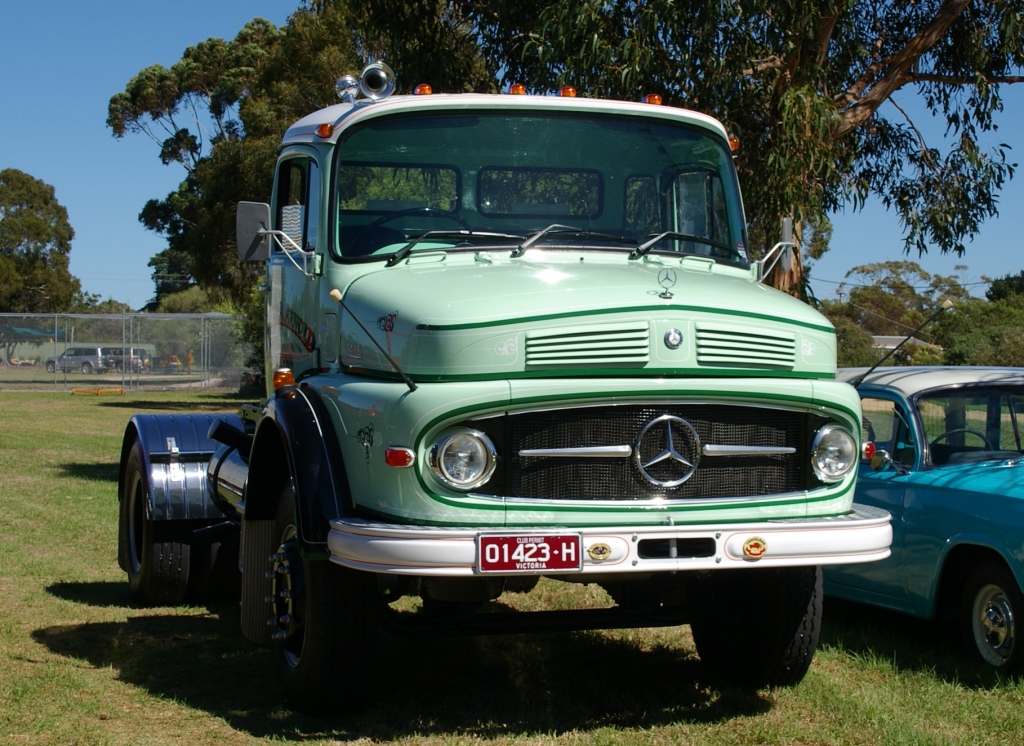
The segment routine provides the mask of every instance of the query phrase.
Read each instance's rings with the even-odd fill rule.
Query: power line
[[[810,282],[819,282],[837,285],[846,285],[847,287],[856,288],[875,287],[878,283],[866,284],[852,283],[846,280],[842,281],[827,280],[815,277],[811,277]],[[995,280],[982,280],[968,283],[957,283],[960,287],[965,288],[980,285],[991,285]],[[929,285],[924,286],[908,285],[906,287],[912,290],[932,290],[936,289]]]

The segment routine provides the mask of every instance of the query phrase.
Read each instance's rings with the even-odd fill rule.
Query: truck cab
[[[122,464],[122,564],[142,589],[167,585],[143,572],[145,516],[185,515],[175,502],[194,506],[190,531],[172,537],[183,547],[238,527],[244,634],[277,646],[288,701],[303,709],[327,709],[353,691],[338,667],[370,676],[369,642],[380,629],[419,635],[690,623],[701,660],[721,677],[750,686],[796,684],[811,664],[821,616],[821,564],[875,561],[888,556],[891,532],[886,512],[852,505],[862,411],[854,388],[836,381],[836,334],[828,321],[806,304],[764,285],[765,261],[752,261],[728,132],[705,114],[655,104],[554,96],[459,94],[390,95],[392,73],[378,62],[361,75],[362,99],[345,83],[342,102],[299,120],[283,136],[271,204],[241,203],[238,210],[239,258],[266,266],[266,399],[235,416],[211,418],[211,432],[187,448],[198,457],[191,497],[152,495],[156,464],[168,475],[167,434],[174,427],[137,416],[128,427]],[[603,586],[611,602],[601,613],[480,614],[475,611],[509,592],[527,592],[541,579]],[[390,604],[404,595],[421,599],[420,613],[398,613]],[[782,240],[771,255],[784,258],[791,244]],[[757,608],[757,625],[736,608]]]

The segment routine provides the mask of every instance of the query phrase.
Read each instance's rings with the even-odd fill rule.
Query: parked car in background
[[[989,665],[1008,673],[1024,672],[1024,397],[1024,368],[892,367],[867,372],[863,369],[842,369],[837,378],[856,384],[862,401],[864,452],[856,489],[855,502],[883,508],[891,513],[893,536],[890,558],[874,563],[825,567],[825,594],[899,611],[926,619],[956,619],[966,647]]]
[[[79,370],[84,373],[90,373],[104,370],[106,366],[103,349],[98,347],[73,347],[67,349],[58,356],[46,358],[45,365],[47,372],[52,373],[58,370],[65,372]]]
[[[115,347],[104,347],[102,351],[105,367],[116,371],[129,370],[133,372],[142,372],[148,369],[150,362],[148,353],[144,348],[134,347],[129,348]]]

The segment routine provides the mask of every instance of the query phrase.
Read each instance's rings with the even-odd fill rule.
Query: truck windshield
[[[678,252],[706,256],[731,264],[746,265],[742,211],[730,152],[718,136],[699,127],[665,120],[580,113],[515,112],[409,115],[373,120],[346,133],[337,148],[333,213],[337,216],[334,246],[336,255],[344,259],[387,257],[415,242],[413,250],[468,247],[515,250],[529,236],[541,247],[592,247],[629,252],[646,243],[643,253]],[[550,230],[537,239],[536,234],[555,224],[579,230]]]

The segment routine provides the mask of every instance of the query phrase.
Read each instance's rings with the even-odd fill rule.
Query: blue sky
[[[0,168],[17,168],[55,187],[57,199],[66,207],[76,234],[71,254],[71,270],[86,291],[141,307],[154,293],[148,260],[166,246],[162,238],[144,229],[136,218],[147,199],[165,197],[184,177],[181,167],[161,165],[155,144],[142,134],[115,139],[105,124],[108,100],[142,69],[152,64],[173,65],[187,47],[211,37],[232,38],[247,21],[260,16],[280,26],[298,6],[298,0],[96,0],[87,3],[80,0],[0,0]],[[930,253],[924,257],[910,256],[930,272],[951,276],[957,263],[969,266],[960,279],[968,283],[1024,270],[1024,171],[1002,194],[1001,217],[985,224],[963,258]],[[902,231],[895,216],[874,204],[865,212],[837,216],[831,251],[813,267],[812,286],[818,298],[832,298],[848,270],[855,265],[902,258]],[[997,139],[1014,146],[1014,159],[1024,164],[1024,85],[1006,92],[1008,104]],[[930,136],[939,137],[942,131],[918,121]],[[896,96],[905,105],[913,96],[909,90]],[[972,285],[975,294],[983,294],[983,285]]]
[[[165,197],[182,181],[185,172],[179,166],[162,166],[155,143],[142,134],[116,139],[105,125],[109,100],[141,70],[153,64],[174,65],[187,47],[211,37],[231,39],[252,18],[263,17],[280,26],[299,5],[297,0],[53,0],[0,0],[0,163],[0,169],[17,168],[55,187],[57,200],[67,209],[76,236],[72,244],[70,270],[80,279],[84,290],[140,308],[155,294],[148,260],[167,245],[160,236],[144,229],[136,217],[148,199]]]

